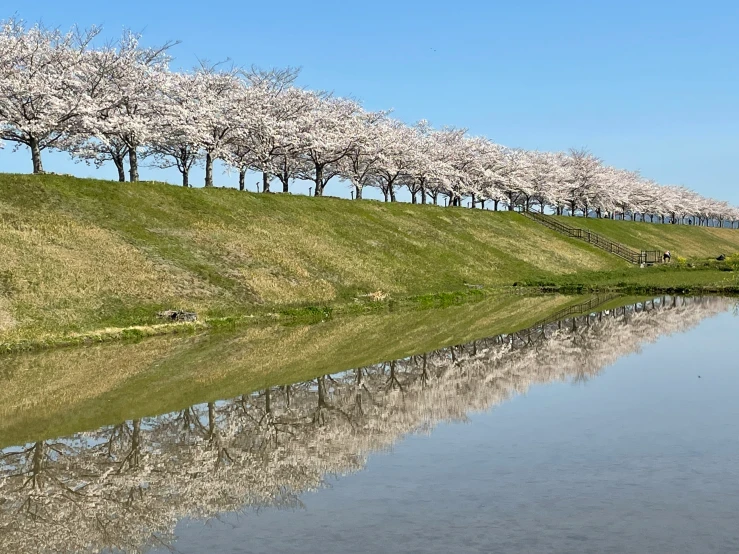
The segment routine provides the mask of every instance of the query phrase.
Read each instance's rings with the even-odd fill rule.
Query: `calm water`
[[[739,370],[736,353],[739,324],[730,299],[666,299],[568,319],[514,335],[505,335],[234,398],[56,440],[5,449],[0,490],[0,542],[10,552],[36,551],[41,543],[51,551],[117,545],[128,552],[139,548],[151,552],[281,552],[739,552]],[[55,529],[50,512],[64,513],[71,524]]]

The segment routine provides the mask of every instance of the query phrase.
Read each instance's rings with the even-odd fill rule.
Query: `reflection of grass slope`
[[[557,219],[570,226],[589,229],[633,248],[643,250],[670,250],[674,261],[678,255],[687,258],[700,258],[715,257],[722,253],[728,255],[739,251],[739,229],[723,229],[683,225],[659,224],[576,217],[558,217]]]
[[[142,183],[126,184],[52,176],[0,175],[0,341],[53,333],[152,323],[153,314],[161,307],[183,307],[196,310],[204,316],[233,315],[278,306],[350,301],[354,296],[380,290],[397,297],[464,289],[464,282],[494,286],[530,278],[546,279],[582,270],[606,270],[625,266],[622,261],[578,241],[567,239],[515,214],[432,207],[286,195],[253,194],[229,190],[184,189],[164,184]]]
[[[85,348],[63,349],[4,357],[0,376],[0,446],[71,433],[133,418],[173,411],[199,402],[232,397],[266,387],[293,382],[390,359],[395,359],[449,345],[523,328],[565,306],[582,301],[578,298],[555,296],[540,298],[507,296],[488,299],[482,302],[431,310],[393,312],[350,318],[338,318],[311,326],[291,327],[247,328],[236,336],[217,334],[211,336],[167,337],[146,340],[138,344],[116,343]]]

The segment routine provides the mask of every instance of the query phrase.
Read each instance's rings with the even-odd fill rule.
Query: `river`
[[[739,371],[736,354],[739,320],[735,315],[736,300],[713,297],[694,298],[662,297],[645,301],[612,301],[581,314],[546,319],[535,326],[308,378],[246,390],[236,396],[199,402],[169,412],[119,420],[95,404],[96,428],[77,415],[64,425],[77,432],[55,437],[50,418],[23,418],[4,427],[5,436],[22,437],[22,429],[34,429],[33,440],[3,447],[0,465],[0,543],[7,552],[52,552],[98,550],[113,552],[366,552],[739,552]],[[30,356],[15,365],[8,386],[41,364]]]

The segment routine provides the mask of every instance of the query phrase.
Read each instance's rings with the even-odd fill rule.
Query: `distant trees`
[[[387,112],[368,112],[356,101],[295,87],[296,69],[260,71],[202,65],[191,71],[175,72],[169,69],[171,41],[155,48],[141,48],[138,36],[126,32],[117,42],[95,47],[98,30],[60,32],[37,25],[29,28],[16,19],[0,25],[0,140],[30,148],[34,173],[43,173],[42,152],[50,148],[69,152],[73,157],[99,166],[110,161],[116,166],[119,181],[138,180],[140,159],[157,168],[177,167],[184,186],[190,186],[190,169],[199,164],[205,168],[205,187],[213,186],[216,160],[239,172],[239,189],[245,190],[245,176],[250,170],[261,174],[263,191],[268,192],[276,179],[287,193],[294,178],[312,181],[315,196],[322,196],[332,179],[348,182],[359,200],[368,186],[380,189],[387,201],[396,201],[398,189],[406,188],[413,202],[434,202],[446,197],[447,205],[546,211],[553,213],[661,222],[721,225],[739,220],[739,211],[727,203],[703,197],[684,187],[658,185],[634,172],[611,167],[585,148],[553,153],[509,148],[454,128],[433,129],[425,120],[411,127],[390,117]]]

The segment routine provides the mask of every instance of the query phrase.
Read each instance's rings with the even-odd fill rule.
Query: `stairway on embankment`
[[[660,250],[636,250],[592,231],[580,228],[572,227],[543,214],[526,211],[521,211],[522,215],[563,235],[584,241],[600,249],[620,257],[625,260],[636,265],[662,263],[662,254]]]

